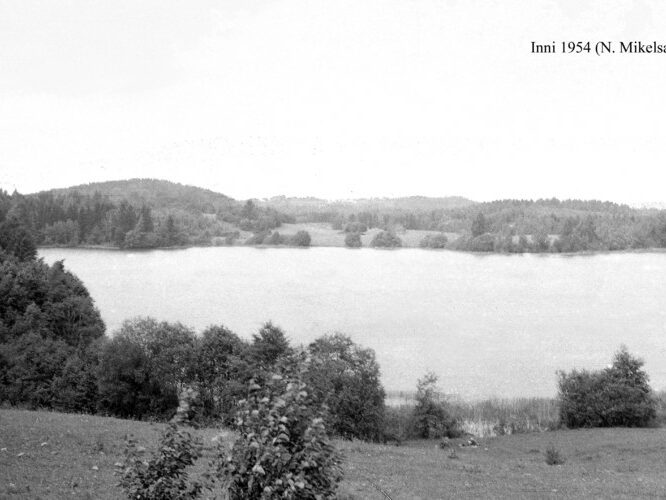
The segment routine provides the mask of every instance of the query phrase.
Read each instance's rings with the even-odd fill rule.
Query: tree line
[[[257,207],[251,200],[243,204],[233,200],[215,203],[203,203],[195,197],[191,203],[187,203],[187,198],[183,199],[190,191],[161,197],[149,196],[129,196],[113,200],[110,196],[97,191],[89,193],[71,189],[56,192],[50,191],[29,195],[22,195],[16,192],[10,195],[0,190],[0,209],[7,213],[11,210],[13,219],[17,220],[31,235],[36,244],[42,246],[66,246],[95,245],[112,246],[120,248],[150,248],[189,245],[210,246],[215,238],[229,244],[239,237],[239,231],[262,232],[276,228],[290,219],[274,210]]]
[[[337,210],[336,204],[324,205],[315,210],[311,207],[293,208],[290,213],[298,222],[321,222],[330,224],[333,230],[361,234],[369,229],[378,228],[398,237],[406,230],[420,230],[436,232],[423,238],[421,247],[486,252],[519,253],[599,251],[666,247],[666,211],[637,209],[610,202],[578,200],[560,200],[553,198],[536,200],[501,200],[440,209],[396,208],[387,207],[354,211],[353,204]],[[358,246],[358,238],[349,235],[347,246]],[[396,243],[389,245],[380,244],[375,246],[400,246]]]

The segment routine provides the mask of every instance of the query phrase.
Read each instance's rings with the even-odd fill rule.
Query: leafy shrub
[[[264,239],[263,244],[270,245],[281,245],[285,243],[286,242],[286,238],[279,233],[278,231],[274,231],[268,236]]]
[[[390,231],[381,231],[375,235],[371,241],[370,245],[371,247],[388,248],[401,247],[402,243],[401,239],[394,233]]]
[[[254,234],[244,241],[244,245],[259,245],[263,244],[265,240],[269,237],[270,231],[261,231]]]
[[[495,239],[493,235],[487,233],[475,237],[470,240],[467,244],[467,250],[477,252],[493,252],[495,245]]]
[[[345,237],[345,246],[351,248],[360,248],[362,245],[361,237],[359,233],[348,233]]]
[[[13,404],[26,403],[32,408],[51,407],[55,399],[53,382],[62,372],[63,367],[74,349],[61,340],[45,337],[36,332],[29,332],[10,343],[0,345],[0,400],[7,400]]]
[[[251,377],[251,367],[247,360],[249,346],[234,333],[223,326],[210,326],[197,338],[195,376],[196,380],[196,386],[200,395],[201,407],[202,412],[197,417],[204,420],[221,420],[228,424],[232,422],[235,412],[236,402],[245,396],[247,382]]]
[[[189,481],[187,469],[201,456],[202,443],[194,438],[189,432],[180,428],[175,422],[170,422],[161,436],[158,449],[147,461],[144,456],[145,450],[137,445],[136,439],[128,439],[126,443],[125,458],[124,462],[117,466],[117,473],[120,477],[120,485],[130,499],[163,500],[177,499],[182,500],[199,498],[203,490],[202,484],[195,481]]]
[[[293,246],[305,247],[309,247],[311,243],[311,238],[310,234],[306,231],[300,230],[294,235],[289,239],[289,244]]]
[[[329,441],[325,430],[323,409],[317,406],[304,383],[295,378],[281,376],[276,374],[269,378],[263,386],[251,381],[248,399],[240,401],[236,425],[241,435],[230,450],[221,450],[218,462],[218,475],[222,478],[231,500],[280,498],[291,499],[315,499],[334,498],[337,486],[342,476],[340,455]]]
[[[562,423],[570,428],[585,427],[606,427],[617,426],[640,427],[649,425],[656,418],[656,403],[648,383],[648,376],[642,368],[643,361],[630,355],[624,346],[616,354],[610,368],[594,372],[572,370],[570,373],[559,372],[560,419]]]
[[[187,468],[193,465],[202,453],[203,443],[180,426],[188,421],[192,402],[197,394],[191,390],[185,390],[181,393],[179,406],[176,414],[161,435],[158,448],[147,461],[144,456],[145,450],[137,445],[136,439],[131,438],[126,441],[125,457],[124,462],[117,464],[116,474],[120,476],[120,485],[130,499],[155,500],[185,500],[198,498],[203,490],[203,485],[197,481],[189,481]]]
[[[305,378],[316,399],[328,407],[327,426],[332,433],[348,439],[354,438],[377,441],[382,440],[385,393],[380,380],[380,370],[373,350],[357,345],[348,337],[339,333],[318,338],[308,346],[309,358],[305,372]]]
[[[344,228],[344,232],[347,233],[357,233],[361,234],[366,232],[368,228],[366,224],[359,222],[351,222],[347,224],[346,224]]]
[[[123,417],[131,416],[140,418],[148,414],[160,418],[167,416],[177,405],[179,391],[187,384],[195,381],[196,337],[193,331],[179,323],[158,322],[151,318],[140,318],[124,321],[121,328],[103,348],[100,357],[99,381],[101,409]]]
[[[399,446],[405,440],[416,437],[414,433],[413,416],[413,408],[406,406],[401,406],[397,407],[387,406],[384,410],[383,433],[382,442],[393,442]]]
[[[447,247],[448,240],[445,234],[441,233],[441,234],[434,235],[428,234],[420,241],[419,246],[423,248],[427,248],[442,249]]]
[[[253,334],[252,343],[250,347],[249,354],[250,358],[254,365],[253,368],[256,372],[259,369],[270,369],[280,360],[290,355],[293,351],[283,330],[269,321],[263,325],[257,334]]]
[[[546,464],[551,465],[560,465],[566,463],[564,458],[559,451],[555,448],[553,444],[550,444],[545,451],[545,460]]]
[[[435,439],[443,437],[458,437],[457,425],[444,406],[437,398],[438,391],[436,385],[438,378],[434,373],[428,371],[417,383],[416,405],[413,411],[413,420],[416,433],[418,437],[426,439]]]

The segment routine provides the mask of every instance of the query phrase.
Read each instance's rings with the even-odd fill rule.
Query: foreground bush
[[[305,385],[296,379],[274,375],[262,386],[252,381],[247,399],[240,401],[236,424],[241,435],[230,450],[221,449],[218,465],[218,476],[223,480],[231,500],[280,498],[289,499],[315,499],[334,498],[337,486],[342,477],[341,458],[329,440],[324,426],[323,409],[317,407]]]
[[[327,428],[334,434],[347,439],[352,438],[375,441],[381,440],[384,433],[383,428],[385,392],[380,382],[380,370],[373,350],[356,345],[348,336],[337,333],[318,338],[308,346],[309,359],[305,373],[306,380],[318,402],[327,406],[330,410],[327,415]]]
[[[655,419],[657,406],[648,382],[648,376],[642,368],[643,361],[630,355],[624,346],[616,354],[611,367],[600,371],[593,372],[572,370],[569,374],[560,371],[559,378],[560,419],[562,423],[570,428],[585,427],[610,427],[614,426],[641,427],[647,426]]]
[[[200,482],[188,480],[188,469],[200,457],[203,446],[201,440],[194,438],[188,431],[181,427],[187,420],[187,414],[193,398],[192,392],[183,391],[177,413],[161,435],[158,448],[148,460],[144,456],[145,450],[137,445],[135,439],[129,439],[126,443],[125,458],[124,463],[118,464],[116,473],[120,476],[120,485],[130,499],[140,500],[187,500],[199,498],[203,490],[203,486]]]

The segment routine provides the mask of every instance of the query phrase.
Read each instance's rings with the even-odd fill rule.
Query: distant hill
[[[135,178],[135,179],[112,181],[84,184],[61,189],[55,189],[47,191],[56,195],[61,194],[70,194],[76,192],[82,195],[92,196],[96,193],[99,193],[115,203],[125,200],[129,203],[136,206],[147,205],[154,209],[181,209],[199,212],[212,213],[239,205],[239,202],[228,196],[206,189],[172,182],[164,180]]]
[[[244,233],[269,231],[292,219],[272,209],[259,207],[251,201],[242,202],[210,190],[157,179],[130,179],[86,184],[25,195],[12,196],[10,202],[22,216],[23,222],[32,232],[38,245],[74,246],[85,245],[115,246],[122,248],[148,248],[191,245],[231,244]]]
[[[293,197],[277,196],[267,199],[259,200],[258,205],[268,207],[292,215],[298,215],[304,212],[327,212],[331,210],[346,214],[366,211],[377,212],[445,210],[467,207],[474,204],[474,201],[461,197],[454,196],[448,197],[434,197],[416,196],[392,198],[367,198],[347,200],[327,200],[310,197]]]

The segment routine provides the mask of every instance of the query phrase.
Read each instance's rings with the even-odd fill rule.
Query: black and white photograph
[[[0,499],[168,500],[323,499],[353,500],[666,498],[666,2],[645,0],[0,0]]]

